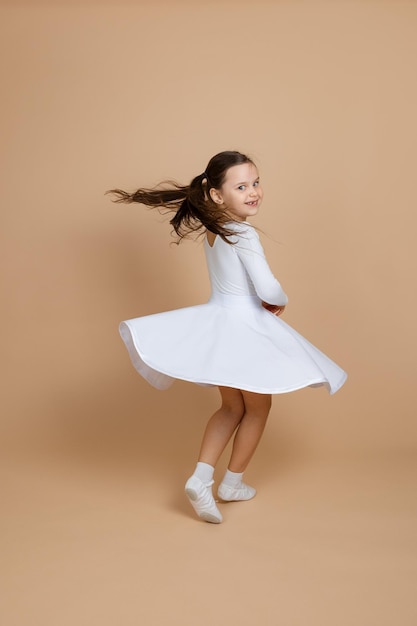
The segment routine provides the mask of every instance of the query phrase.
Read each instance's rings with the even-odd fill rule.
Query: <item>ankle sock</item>
[[[222,484],[235,488],[239,486],[240,485],[242,481],[243,473],[244,472],[240,473],[233,472],[227,469],[222,481]]]
[[[213,479],[214,471],[214,467],[206,463],[202,462],[198,462],[194,471],[193,475],[201,480],[204,484],[210,483]]]

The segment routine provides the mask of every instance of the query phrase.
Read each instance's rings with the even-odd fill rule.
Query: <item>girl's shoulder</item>
[[[225,224],[226,228],[233,231],[238,235],[250,235],[257,234],[255,227],[250,224],[250,223],[246,221],[242,222],[236,221],[232,221]]]
[[[228,230],[233,231],[234,235],[229,238],[235,244],[242,241],[247,241],[253,239],[259,239],[258,235],[255,228],[247,221],[241,222],[234,221],[232,222],[228,222],[225,226]]]
[[[247,221],[228,221],[230,222],[226,222],[225,227],[236,231],[243,230],[250,228],[253,229],[253,226]]]

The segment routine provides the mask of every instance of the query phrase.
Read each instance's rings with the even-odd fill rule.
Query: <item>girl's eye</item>
[[[255,181],[254,185],[255,187],[259,185],[259,181]]]
[[[245,185],[241,185],[238,187],[238,191],[239,190],[243,191],[245,189]]]

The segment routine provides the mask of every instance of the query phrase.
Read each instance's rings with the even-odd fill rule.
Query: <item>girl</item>
[[[263,432],[271,405],[271,395],[307,387],[325,386],[332,395],[345,383],[346,373],[321,352],[279,318],[287,303],[287,296],[268,266],[257,233],[247,220],[258,213],[263,195],[256,166],[249,157],[233,150],[216,154],[209,162],[204,172],[194,178],[187,187],[171,182],[153,189],[139,189],[131,194],[118,189],[111,190],[117,202],[136,202],[152,207],[164,207],[174,213],[170,223],[180,240],[191,233],[205,233],[204,245],[212,291],[208,303],[121,322],[120,331],[135,369],[150,383],[158,389],[165,389],[177,378],[208,386],[218,386],[221,394],[221,406],[208,422],[195,471],[185,484],[185,491],[198,516],[207,522],[221,523],[222,516],[212,494],[214,468],[231,437],[235,434],[229,466],[217,492],[222,501],[250,500],[257,491],[243,482],[243,473],[252,457]]]

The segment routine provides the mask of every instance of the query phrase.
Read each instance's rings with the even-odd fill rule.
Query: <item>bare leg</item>
[[[213,523],[221,523],[222,515],[217,507],[212,494],[212,472],[220,456],[241,420],[245,409],[242,395],[239,390],[221,387],[222,404],[220,409],[212,416],[208,423],[204,434],[197,466],[194,473],[187,481],[185,487],[185,492],[198,516],[205,521]]]
[[[208,422],[203,438],[198,460],[214,467],[217,463],[222,453],[233,434],[240,423],[245,413],[245,405],[241,391],[237,389],[224,387],[219,387],[222,399],[222,404],[219,410],[215,412]]]
[[[218,523],[222,522],[222,516],[216,505],[212,493],[212,472],[220,456],[233,434],[237,430],[234,440],[232,454],[229,466],[230,473],[242,473],[251,459],[263,432],[271,405],[271,396],[252,393],[231,388],[219,387],[222,398],[222,406],[211,418],[208,423],[204,434],[197,466],[195,472],[188,480],[185,486],[185,491],[191,504],[199,517],[207,522]],[[225,484],[219,486],[219,496],[226,500],[246,500],[252,498],[257,491],[242,483],[231,489]]]
[[[245,407],[245,411],[234,439],[232,453],[228,468],[230,471],[238,473],[244,472],[256,449],[264,430],[271,406],[271,395],[267,394],[260,394],[244,391],[240,391]]]

